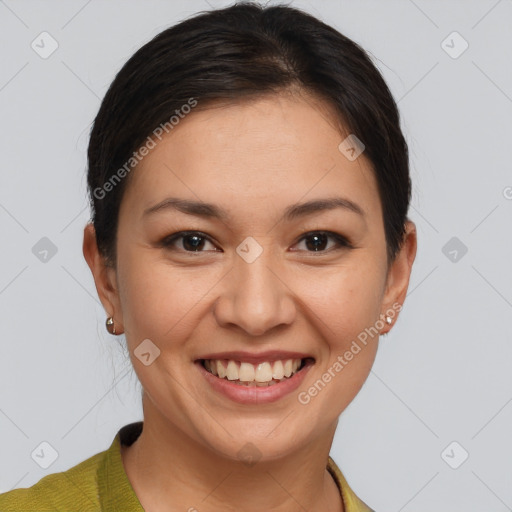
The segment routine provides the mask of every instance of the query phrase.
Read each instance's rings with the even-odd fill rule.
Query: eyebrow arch
[[[223,221],[227,221],[229,217],[227,211],[213,204],[204,202],[170,197],[146,209],[143,213],[144,218],[152,214],[170,209],[174,209],[186,214],[207,218],[215,218]],[[338,208],[342,208],[355,213],[365,218],[365,214],[363,210],[359,205],[348,199],[340,197],[330,198],[313,200],[303,203],[298,203],[291,205],[285,209],[282,219],[289,221],[302,217],[323,211],[332,210]]]

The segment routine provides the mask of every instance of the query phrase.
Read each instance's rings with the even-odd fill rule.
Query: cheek
[[[374,362],[378,345],[378,330],[372,329],[379,314],[379,300],[372,288],[377,282],[370,279],[370,273],[365,276],[367,286],[362,286],[361,276],[350,274],[329,280],[323,295],[316,296],[316,306],[310,318],[317,318],[316,327],[323,339],[322,348],[318,353],[320,357],[316,371],[301,389],[298,398],[300,404],[314,403],[312,411],[317,410],[317,414],[325,420],[334,421],[355,397],[368,377]]]
[[[361,251],[351,264],[339,266],[327,275],[324,269],[317,274],[317,278],[306,277],[301,286],[302,297],[310,310],[309,317],[316,327],[323,341],[323,350],[319,351],[320,359],[317,373],[304,391],[308,397],[312,397],[325,388],[324,399],[317,402],[327,416],[331,410],[341,412],[358,393],[368,376],[376,356],[379,330],[374,327],[379,317],[381,305],[380,299],[383,283],[383,270],[371,255],[370,250],[366,255]]]
[[[383,278],[377,262],[372,262],[371,258],[361,258],[361,253],[358,258],[354,257],[353,262],[338,266],[329,270],[323,269],[318,269],[314,272],[308,272],[295,277],[295,290],[307,307],[318,319],[318,323],[332,347],[343,348],[348,338],[356,336],[367,327],[374,324],[379,317],[383,282]]]
[[[170,341],[184,340],[197,323],[197,316],[202,314],[208,298],[207,292],[212,288],[222,274],[214,270],[201,272],[196,269],[187,269],[183,267],[173,267],[160,258],[143,251],[126,251],[119,263],[120,280],[122,287],[120,291],[123,319],[128,341],[132,344],[147,338],[154,340],[158,346],[168,346]]]

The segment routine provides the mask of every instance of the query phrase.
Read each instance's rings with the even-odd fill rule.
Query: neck
[[[329,452],[336,426],[316,438],[312,444],[298,449],[285,457],[269,461],[257,461],[252,464],[227,458],[200,444],[167,420],[145,407],[145,418],[143,432],[131,446],[122,446],[121,455],[128,478],[145,512],[174,511],[203,512],[243,510],[249,512],[268,510],[279,512],[295,512],[299,510],[330,512],[343,512],[344,510],[338,487],[326,468]]]

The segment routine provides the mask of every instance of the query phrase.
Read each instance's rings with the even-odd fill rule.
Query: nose
[[[293,291],[293,284],[287,282],[282,267],[272,260],[272,255],[267,255],[268,251],[264,251],[254,262],[250,263],[239,257],[235,258],[234,268],[228,274],[220,295],[216,301],[214,315],[219,325],[225,328],[235,325],[242,329],[248,334],[254,336],[260,336],[279,326],[290,325],[294,320],[296,313],[296,308]]]

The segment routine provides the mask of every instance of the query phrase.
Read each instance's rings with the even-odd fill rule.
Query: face
[[[334,431],[337,419],[365,382],[375,358],[379,334],[389,330],[381,315],[390,313],[395,323],[399,311],[393,305],[403,303],[415,250],[414,224],[408,223],[408,239],[394,264],[388,269],[383,219],[376,181],[364,153],[351,162],[337,147],[348,134],[341,134],[327,106],[305,95],[282,94],[242,103],[191,112],[139,164],[131,176],[120,208],[117,245],[117,267],[103,274],[92,262],[95,249],[84,249],[96,279],[97,289],[109,315],[114,314],[117,332],[124,332],[134,367],[144,389],[145,421],[150,417],[184,433],[205,448],[234,458],[242,446],[251,441],[268,460],[311,444],[318,437]]]

